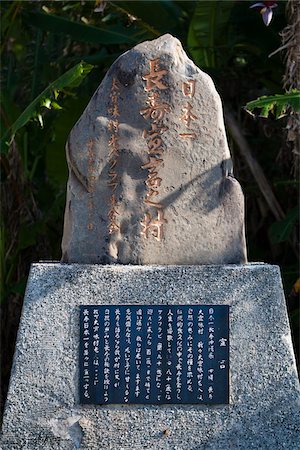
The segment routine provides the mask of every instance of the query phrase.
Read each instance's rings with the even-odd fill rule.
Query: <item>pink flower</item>
[[[274,1],[264,1],[262,2],[258,2],[250,6],[250,8],[259,8],[261,14],[264,22],[267,27],[269,25],[271,21],[273,16],[273,12],[272,10],[278,6],[276,2]]]

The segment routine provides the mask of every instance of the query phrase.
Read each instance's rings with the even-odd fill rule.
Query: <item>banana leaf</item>
[[[245,107],[246,111],[251,114],[255,109],[260,110],[259,116],[264,117],[268,117],[271,112],[274,115],[276,119],[283,117],[287,112],[287,110],[290,106],[296,113],[300,114],[300,93],[297,89],[293,89],[291,92],[283,94],[278,94],[270,96],[264,96],[260,97],[256,100],[247,103]]]
[[[84,42],[107,45],[112,44],[135,44],[141,40],[135,36],[133,27],[126,27],[121,24],[115,25],[106,25],[102,24],[98,26],[94,26],[76,22],[62,17],[38,12],[33,13],[25,13],[27,22],[31,25],[41,30],[51,32],[55,34],[60,34],[60,33],[71,36],[76,41]]]
[[[215,68],[217,64],[216,55],[216,48],[225,41],[223,38],[227,31],[229,24],[229,20],[235,1],[198,1],[194,14],[190,24],[188,35],[188,46],[191,54],[195,62],[200,68],[202,67]]]
[[[66,88],[70,88],[77,87],[93,68],[93,66],[84,62],[81,62],[66,72],[60,77],[49,85],[41,94],[36,97],[20,115],[10,128],[5,133],[1,140],[1,153],[7,154],[10,144],[18,130],[28,123],[32,118],[37,118],[42,126],[41,106],[43,106],[49,109],[60,109],[60,106],[55,102],[60,91]]]

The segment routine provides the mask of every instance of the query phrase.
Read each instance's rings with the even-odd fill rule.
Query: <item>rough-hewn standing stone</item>
[[[63,242],[63,261],[85,263],[176,264],[242,263],[246,261],[246,250],[244,234],[244,200],[240,186],[232,174],[230,156],[223,123],[221,102],[210,77],[204,73],[187,57],[179,41],[169,34],[155,40],[142,43],[124,54],[113,64],[80,119],[71,132],[67,145],[67,155],[70,172],[67,197]],[[147,204],[145,200],[160,204],[155,206]]]

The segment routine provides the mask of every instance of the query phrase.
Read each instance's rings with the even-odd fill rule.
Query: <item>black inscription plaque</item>
[[[125,403],[146,404],[195,404],[202,403],[217,404],[229,402],[229,305],[109,305],[107,306],[80,306],[80,403],[85,404]]]

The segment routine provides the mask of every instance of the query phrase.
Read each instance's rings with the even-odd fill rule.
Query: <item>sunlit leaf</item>
[[[44,99],[41,103],[41,106],[43,106],[47,108],[47,109],[51,109],[51,99],[49,98]]]
[[[41,127],[43,128],[44,124],[43,123],[43,119],[41,114],[39,112],[36,117],[37,117],[38,121],[39,122]]]
[[[58,102],[53,101],[51,103],[51,107],[56,110],[59,110],[63,108],[57,103]]]
[[[297,89],[293,89],[291,92],[283,94],[279,94],[272,96],[264,96],[260,97],[256,100],[250,102],[246,104],[245,109],[252,114],[254,110],[259,110],[259,116],[264,117],[268,117],[271,112],[274,115],[276,119],[283,117],[287,112],[287,110],[290,106],[296,113],[300,114],[300,93]]]
[[[88,73],[92,70],[93,66],[84,62],[81,62],[69,70],[56,80],[49,85],[40,95],[36,97],[17,119],[11,127],[6,132],[1,141],[1,153],[7,153],[11,141],[14,137],[17,131],[29,122],[32,118],[37,118],[43,127],[43,121],[40,110],[40,106],[45,106],[45,101],[49,107],[48,99],[60,90],[73,87],[78,86]]]

